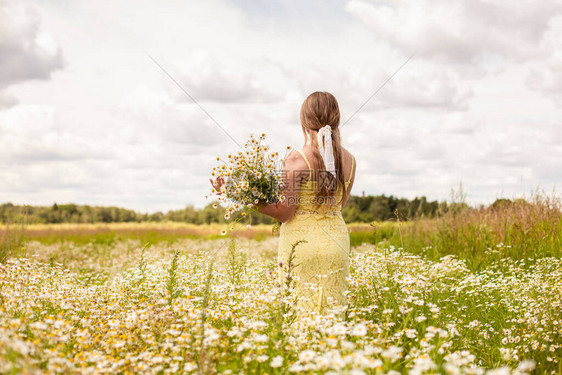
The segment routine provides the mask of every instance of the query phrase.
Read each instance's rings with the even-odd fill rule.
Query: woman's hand
[[[217,177],[216,182],[211,179],[209,179],[211,183],[211,184],[216,191],[218,196],[222,194],[221,189],[221,188],[224,184],[225,183],[222,177]]]

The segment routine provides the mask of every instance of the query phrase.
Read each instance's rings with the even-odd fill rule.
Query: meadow
[[[335,313],[298,319],[290,280],[281,280],[289,286],[287,294],[280,291],[276,255],[278,239],[272,226],[260,225],[235,231],[233,237],[220,236],[221,224],[201,226],[171,223],[33,225],[4,227],[0,233],[0,373],[109,373],[284,374],[288,373],[355,374],[562,374],[562,216],[559,202],[543,198],[532,201],[514,202],[476,210],[455,210],[438,218],[350,225],[351,251],[348,303],[341,318]]]

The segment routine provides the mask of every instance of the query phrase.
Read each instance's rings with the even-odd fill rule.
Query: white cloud
[[[554,99],[562,107],[562,14],[550,18],[549,26],[541,41],[541,48],[549,52],[548,58],[543,62],[532,68],[526,78],[526,82],[529,88],[542,92],[545,96]]]
[[[249,57],[242,59],[222,54],[212,53],[208,50],[195,50],[175,63],[178,68],[173,71],[178,73],[178,81],[189,90],[189,94],[201,101],[209,101],[245,103],[261,103],[282,101],[290,92],[295,90],[295,82],[288,76],[284,66],[278,62],[263,58],[257,59]],[[184,94],[175,88],[174,93],[184,99]]]
[[[404,68],[405,72],[396,76],[396,79],[391,80],[381,93],[374,101],[374,106],[378,104],[383,107],[405,107],[409,108],[416,107],[431,109],[443,109],[448,111],[463,110],[468,109],[468,101],[473,95],[471,87],[463,81],[455,71],[449,69],[434,67],[429,67],[422,62],[414,62],[409,66]]]
[[[469,0],[448,1],[444,0],[427,0],[414,2],[403,0],[388,2],[378,1],[352,0],[347,3],[346,10],[355,16],[374,32],[378,40],[396,46],[408,54],[415,53],[423,57],[437,61],[464,64],[474,64],[484,55],[501,55],[517,60],[524,60],[544,54],[537,46],[547,26],[549,19],[561,11],[559,1],[525,0],[515,4],[498,0],[492,0],[476,2]]]
[[[57,123],[56,110],[50,106],[40,105],[25,105],[21,104],[0,112],[0,134],[3,146],[0,151],[0,162],[16,167],[23,164],[30,164],[60,160],[80,160],[92,158],[108,158],[112,156],[100,151],[95,145],[89,143],[83,138],[60,128]]]
[[[555,1],[527,2],[516,5],[494,1],[474,3],[467,0],[394,3],[331,0],[320,12],[314,2],[243,3],[228,1],[154,3],[149,1],[31,2],[26,8],[11,0],[5,9],[18,9],[21,16],[0,25],[11,33],[0,44],[16,52],[18,69],[1,70],[0,119],[0,173],[1,200],[48,205],[55,201],[124,206],[145,211],[176,209],[190,203],[202,206],[209,187],[208,176],[216,157],[237,149],[236,145],[207,114],[165,75],[144,53],[149,52],[238,144],[242,144],[250,133],[266,132],[274,149],[303,145],[298,111],[306,96],[316,90],[332,92],[339,101],[343,122],[416,50],[416,56],[342,129],[344,145],[357,156],[358,165],[355,192],[446,199],[461,180],[474,201],[492,201],[499,193],[521,192],[540,183],[549,186],[562,181],[557,163],[562,156],[558,118],[562,118],[562,110],[551,99],[559,96],[560,23]],[[56,64],[64,48],[64,66]],[[134,9],[135,18],[126,16]]]
[[[62,68],[63,64],[62,51],[51,35],[40,29],[39,16],[21,0],[0,1],[0,90],[5,87],[32,79],[48,79],[53,71]]]
[[[17,99],[13,96],[14,95],[6,90],[2,90],[4,91],[0,91],[0,110],[4,108],[8,108],[18,103]]]

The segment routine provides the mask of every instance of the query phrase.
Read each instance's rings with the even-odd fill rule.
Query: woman
[[[346,305],[345,291],[348,287],[350,245],[348,229],[342,217],[341,211],[347,202],[354,181],[355,171],[355,157],[341,146],[341,139],[339,130],[340,116],[339,108],[336,98],[328,92],[314,92],[306,98],[301,107],[300,119],[305,140],[304,147],[289,154],[284,165],[285,191],[286,200],[274,204],[261,204],[258,211],[281,221],[278,255],[279,265],[279,280],[283,289],[287,284],[289,269],[294,285],[298,305],[306,311],[325,313],[329,307]],[[302,240],[295,248],[291,268],[288,263],[293,245]]]
[[[339,130],[340,116],[339,108],[336,98],[328,92],[314,92],[308,96],[301,106],[300,118],[306,145],[301,150],[293,151],[285,160],[283,172],[285,185],[283,193],[286,199],[275,204],[260,204],[258,211],[281,222],[278,254],[279,268],[279,281],[282,288],[286,287],[289,279],[296,294],[297,304],[304,312],[311,311],[324,314],[328,308],[337,305],[342,306],[346,304],[345,292],[348,287],[350,242],[348,229],[340,213],[347,201],[353,184],[355,173],[355,157],[342,147]],[[215,189],[219,191],[224,181],[211,182]],[[292,255],[292,262],[288,262]]]

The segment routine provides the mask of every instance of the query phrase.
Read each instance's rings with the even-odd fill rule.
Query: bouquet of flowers
[[[282,164],[284,159],[279,159],[279,152],[272,152],[269,146],[262,144],[266,136],[263,132],[259,138],[251,135],[241,151],[229,154],[227,160],[223,160],[218,156],[216,160],[221,163],[213,168],[211,176],[216,179],[217,184],[213,183],[212,194],[216,196],[217,200],[226,204],[225,219],[229,219],[231,214],[245,207],[253,208],[260,203],[275,203],[286,198],[282,196],[283,185]]]

